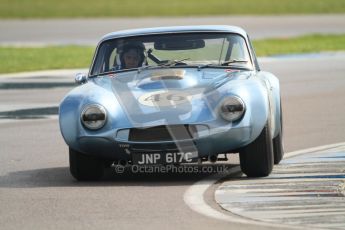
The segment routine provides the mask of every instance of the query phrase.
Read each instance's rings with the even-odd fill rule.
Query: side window
[[[100,73],[104,71],[104,55],[105,51],[104,46],[100,46],[99,49],[100,50],[96,50],[97,54],[97,58],[95,60],[91,74],[91,75],[95,75]]]
[[[91,75],[95,75],[107,72],[113,67],[113,63],[114,59],[112,56],[114,51],[116,51],[116,48],[114,48],[113,44],[106,42],[102,44],[101,45],[97,51],[97,57],[93,65],[93,69],[92,70]]]
[[[117,66],[117,62],[116,58],[119,58],[117,53],[117,48],[114,48],[112,52],[110,53],[109,60],[109,65],[110,69],[115,68]]]
[[[248,35],[247,36],[249,43],[250,48],[253,58],[255,67],[257,71],[260,71],[260,69],[256,56],[256,54],[250,39]]]

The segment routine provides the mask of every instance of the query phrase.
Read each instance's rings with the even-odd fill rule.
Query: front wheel
[[[283,138],[283,121],[282,106],[281,106],[280,107],[280,125],[278,135],[274,138],[273,139],[274,160],[274,164],[279,164],[281,160],[282,160],[284,155]],[[280,106],[281,104],[280,102]]]
[[[240,149],[239,153],[240,155],[240,164],[242,172],[246,174],[249,177],[263,177],[268,176],[271,172],[273,168],[273,163],[274,159],[273,156],[273,152],[272,139],[271,139],[269,123],[267,123],[263,129],[261,133],[253,142],[246,146]]]
[[[279,164],[281,160],[282,160],[284,155],[284,151],[282,137],[282,132],[280,131],[277,136],[273,139],[274,159],[274,164]]]
[[[70,171],[74,178],[75,178],[79,181],[83,181],[98,180],[103,176],[105,164],[103,163],[105,162],[100,159],[99,159],[83,154],[72,149],[69,149],[69,153]]]

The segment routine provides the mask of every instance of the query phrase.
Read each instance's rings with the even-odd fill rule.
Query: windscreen
[[[114,71],[132,70],[145,66],[167,66],[172,67],[209,65],[211,67],[218,67],[247,68],[252,69],[252,64],[246,42],[243,37],[237,34],[229,33],[187,33],[182,34],[169,34],[153,35],[130,37],[108,40],[102,43],[98,48],[95,60],[92,67],[91,75],[97,75]]]

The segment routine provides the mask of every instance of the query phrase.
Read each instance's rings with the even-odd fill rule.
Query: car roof
[[[241,35],[246,38],[246,32],[241,28],[236,26],[220,25],[201,25],[199,26],[181,26],[161,27],[145,28],[137,29],[123,30],[115,32],[109,33],[102,37],[101,42],[107,40],[122,37],[135,36],[144,35],[157,34],[180,33],[206,32],[223,32],[236,33]]]

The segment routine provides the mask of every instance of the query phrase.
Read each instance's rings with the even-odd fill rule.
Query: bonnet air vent
[[[152,81],[165,80],[179,80],[183,79],[183,78],[185,74],[185,70],[173,69],[166,69],[168,70],[163,70],[153,71],[150,78]]]
[[[152,82],[153,81],[162,80],[180,80],[184,78],[181,76],[154,76],[156,77],[151,77]]]

